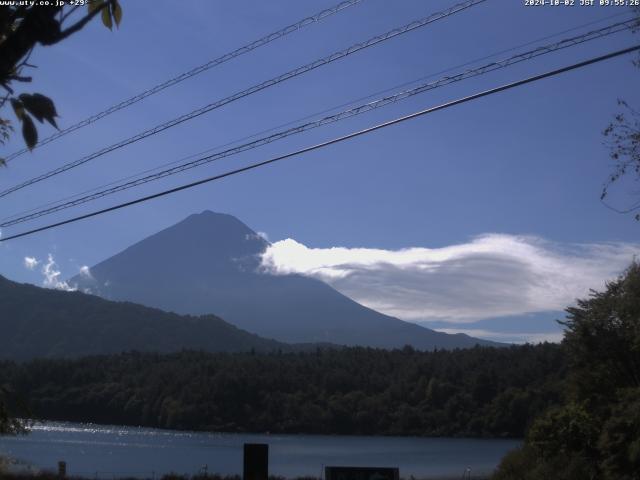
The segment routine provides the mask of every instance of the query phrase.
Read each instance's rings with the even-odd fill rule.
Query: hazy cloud
[[[43,287],[70,291],[74,291],[77,289],[72,287],[65,281],[59,280],[62,274],[57,265],[52,254],[48,254],[47,262],[42,266],[42,273],[44,276]]]
[[[538,237],[488,234],[477,237],[466,243],[437,248],[410,248],[399,250],[336,247],[330,248],[309,248],[291,239],[276,242],[268,247],[262,258],[262,267],[267,272],[275,274],[297,273],[322,279],[344,294],[373,309],[407,320],[444,320],[457,323],[470,323],[481,319],[534,312],[562,310],[579,298],[588,295],[589,289],[602,289],[606,281],[619,275],[640,252],[640,244],[616,243],[582,244],[557,244]]]
[[[267,233],[259,231],[254,234],[246,234],[245,236],[245,240],[264,240],[265,242],[269,242],[269,238]]]
[[[88,278],[93,278],[90,269],[90,267],[85,265],[85,266],[80,267],[79,271],[80,275],[81,275]]]
[[[26,269],[33,270],[39,263],[39,262],[35,257],[31,257],[27,256],[28,257],[24,257],[24,265]]]

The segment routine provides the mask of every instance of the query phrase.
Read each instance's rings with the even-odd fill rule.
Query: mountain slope
[[[297,275],[271,275],[260,271],[260,256],[269,243],[233,216],[206,211],[189,217],[177,224],[149,237],[91,268],[91,276],[79,275],[69,281],[82,289],[109,299],[131,301],[183,314],[201,314],[214,313],[243,329],[286,342],[328,342],[346,345],[361,345],[386,348],[401,347],[408,344],[421,349],[469,347],[478,344],[493,344],[464,335],[450,335],[441,333],[376,312],[353,301],[321,281]]]
[[[270,351],[291,349],[288,345],[262,338],[237,328],[212,315],[200,317],[184,316],[126,302],[113,302],[78,292],[66,292],[46,289],[10,281],[0,275],[0,304],[2,308],[0,319],[0,358],[22,360],[38,357],[75,357],[85,355],[116,353],[129,350],[167,352],[193,349],[213,352]]]

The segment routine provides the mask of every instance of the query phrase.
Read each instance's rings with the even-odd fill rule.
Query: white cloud
[[[61,271],[59,271],[52,254],[48,254],[48,258],[47,263],[43,265],[42,269],[42,273],[44,276],[43,287],[63,290],[70,291],[74,291],[77,289],[72,287],[66,282],[60,280],[61,275]]]
[[[24,257],[24,265],[26,269],[33,270],[40,263],[35,257],[31,257],[28,256]]]
[[[612,279],[622,272],[640,252],[640,244],[616,243],[582,244],[556,244],[537,237],[488,234],[477,237],[466,243],[437,248],[410,248],[398,250],[359,248],[309,248],[289,238],[269,245],[262,258],[262,267],[267,272],[275,274],[297,273],[324,280],[342,293],[371,308],[407,320],[444,320],[457,323],[468,323],[487,318],[563,309],[589,293],[589,289],[603,289],[606,280]]]
[[[85,277],[88,278],[93,278],[90,269],[90,267],[85,265],[85,266],[80,267],[79,271],[80,275]]]

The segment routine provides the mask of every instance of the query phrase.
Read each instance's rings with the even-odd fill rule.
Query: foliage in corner
[[[79,31],[96,16],[100,14],[103,24],[111,30],[114,24],[118,27],[122,19],[122,10],[118,0],[93,0],[87,2],[88,10],[77,19],[77,14],[81,6],[55,5],[40,6],[27,4],[30,2],[16,2],[16,5],[0,5],[0,86],[5,90],[5,94],[0,100],[0,111],[9,103],[12,107],[15,117],[21,125],[22,135],[28,149],[33,149],[38,141],[38,132],[34,119],[41,123],[45,121],[57,128],[55,119],[58,115],[53,100],[40,93],[23,93],[16,96],[15,83],[29,83],[32,78],[23,74],[25,69],[35,67],[27,62],[36,45],[48,46],[56,44]],[[15,130],[11,120],[0,115],[0,144],[4,144]],[[0,158],[0,166],[6,162]],[[74,16],[73,24],[69,21]]]
[[[535,420],[527,433],[524,446],[504,458],[493,480],[517,478],[522,480],[567,479],[638,480],[640,470],[640,264],[634,262],[620,278],[608,284],[604,292],[593,292],[589,298],[578,301],[576,306],[567,309],[567,321],[561,322],[566,328],[563,344],[568,362],[568,373],[565,388],[567,399],[565,405],[553,407]]]

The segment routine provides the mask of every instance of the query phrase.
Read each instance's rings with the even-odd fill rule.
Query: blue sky
[[[41,284],[49,253],[58,266],[49,268],[62,280],[190,214],[207,209],[233,214],[280,246],[270,253],[273,267],[322,277],[358,300],[407,319],[446,330],[469,330],[488,338],[535,339],[558,331],[552,320],[563,305],[620,272],[639,249],[637,222],[606,209],[599,201],[600,189],[611,167],[601,133],[617,109],[617,97],[640,105],[639,72],[627,56],[443,111],[298,158],[138,206],[0,245],[0,274],[15,280]],[[1,200],[0,216],[4,217],[378,92],[564,30],[628,11],[619,7],[526,7],[518,0],[490,0],[478,6],[256,94]],[[123,2],[124,18],[120,29],[112,33],[97,22],[58,46],[37,49],[32,57],[34,82],[21,91],[46,93],[57,102],[60,126],[69,125],[179,73],[336,3],[332,1],[225,2],[192,0],[176,8],[176,2]],[[361,4],[189,80],[14,161],[0,172],[0,185],[3,189],[165,121],[357,42],[452,5],[455,1],[364,0]],[[633,34],[622,33],[433,91],[392,106],[301,135],[51,217],[58,220],[289,151],[509,81],[634,44]],[[632,181],[617,188],[611,200],[621,206],[633,200],[637,188]],[[392,254],[403,249],[421,249],[413,264]],[[322,255],[321,261],[302,267],[297,244],[306,256]],[[336,267],[347,264],[352,267],[341,281],[334,275]],[[594,29],[624,18],[624,14],[579,30]],[[22,146],[18,135],[3,151],[9,153]],[[3,236],[21,231],[20,226],[3,230]],[[41,263],[25,269],[25,257]],[[360,249],[368,260],[355,260]],[[394,289],[403,295],[383,297]],[[52,131],[42,125],[42,137]]]

